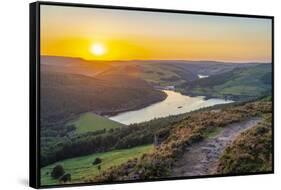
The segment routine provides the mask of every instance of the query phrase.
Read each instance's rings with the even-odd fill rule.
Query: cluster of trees
[[[153,120],[148,122],[107,130],[102,129],[98,131],[81,134],[76,134],[70,135],[66,137],[53,139],[52,137],[49,143],[45,142],[45,146],[41,147],[41,165],[42,167],[55,162],[61,160],[68,158],[76,157],[86,155],[98,152],[103,152],[112,150],[117,149],[129,148],[141,145],[153,143],[154,135],[157,134],[162,137],[168,132],[173,123],[177,122],[181,118],[175,117],[169,117],[171,118]],[[48,138],[42,138],[42,141],[48,141]]]

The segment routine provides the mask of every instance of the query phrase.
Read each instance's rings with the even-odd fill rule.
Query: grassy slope
[[[180,67],[179,65],[173,64],[166,64],[156,63],[148,64],[150,63],[145,63],[140,65],[141,69],[142,67],[142,73],[141,71],[140,77],[150,83],[156,85],[165,86],[182,84],[186,81],[196,80],[197,76],[186,68]]]
[[[261,65],[256,67],[247,69],[243,69],[235,71],[235,77],[233,77],[233,80],[228,81],[223,84],[218,86],[218,90],[222,90],[221,93],[222,94],[246,95],[251,94],[249,95],[254,95],[262,93],[270,88],[269,85],[262,81],[262,78],[270,72],[271,72],[271,68],[269,66],[265,65]]]
[[[80,116],[78,119],[71,123],[75,125],[76,129],[76,133],[82,133],[104,129],[108,130],[109,129],[121,127],[124,125],[101,116],[88,112],[90,113],[86,113]]]
[[[51,178],[50,174],[52,170],[57,164],[61,164],[64,168],[66,172],[71,174],[72,179],[71,183],[81,183],[85,181],[90,176],[94,176],[104,171],[112,166],[117,166],[131,159],[136,158],[140,156],[144,153],[151,151],[154,147],[151,145],[144,145],[146,146],[141,146],[129,149],[117,150],[112,151],[103,153],[98,153],[86,156],[78,157],[65,160],[47,166],[41,169],[41,185],[50,185],[59,184],[58,180],[55,180]],[[101,171],[98,171],[97,166],[99,165],[91,165],[97,156],[102,159],[101,167]]]
[[[188,94],[195,95],[203,95],[209,97],[225,98],[226,97],[239,100],[242,99],[256,98],[261,96],[270,95],[271,91],[271,64],[262,64],[253,67],[240,69],[235,69],[229,72],[216,75],[206,78],[197,80],[188,84],[181,86],[183,92]]]

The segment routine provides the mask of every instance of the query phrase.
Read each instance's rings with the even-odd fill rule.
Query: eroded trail
[[[200,142],[190,146],[186,150],[186,151],[180,160],[177,161],[174,166],[172,172],[172,176],[191,176],[206,175],[215,174],[217,166],[219,157],[223,152],[226,147],[242,132],[250,128],[255,126],[255,125],[262,120],[259,118],[253,118],[239,123],[235,123],[225,127],[217,134],[213,137],[207,138]]]

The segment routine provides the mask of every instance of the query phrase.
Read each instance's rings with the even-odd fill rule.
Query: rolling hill
[[[259,64],[250,67],[242,68],[236,68],[230,71],[215,75],[205,78],[200,79],[180,85],[178,87],[182,93],[194,96],[205,96],[208,98],[223,98],[235,100],[244,100],[257,98],[263,96],[271,96],[272,80],[271,82],[272,75],[271,64]]]
[[[50,124],[54,122],[61,122],[74,117],[78,114],[91,111],[99,115],[110,114],[115,114],[119,112],[136,109],[165,99],[166,94],[160,91],[154,89],[144,81],[133,77],[127,76],[111,78],[95,78],[82,75],[56,72],[41,72],[41,109],[42,115],[41,119],[43,126],[49,123]]]
[[[190,82],[199,79],[198,75],[203,75],[212,76],[228,72],[236,68],[246,68],[258,65],[258,63],[234,63],[228,62],[206,61],[199,61],[177,60],[149,60],[145,61],[135,61],[134,63],[138,65],[141,69],[140,77],[150,83],[154,85],[164,86],[171,85],[178,85],[186,83],[184,82]]]
[[[108,61],[86,60],[79,58],[52,56],[41,56],[41,63],[42,71],[63,72],[63,73],[76,74],[88,76],[97,76],[101,77],[108,76],[132,76],[146,81],[153,86],[157,86],[178,85],[198,79],[198,74],[210,76],[218,75],[224,73],[225,73],[237,68],[246,68],[258,65],[258,63],[233,63],[229,62],[207,61],[172,60],[138,60],[122,61],[118,60],[114,61]]]
[[[73,74],[79,74],[87,76],[94,76],[97,74],[113,67],[117,62],[103,61],[87,60],[80,58],[71,57],[55,56],[41,56],[41,71],[55,72],[59,72]]]

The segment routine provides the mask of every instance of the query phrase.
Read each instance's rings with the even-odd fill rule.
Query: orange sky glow
[[[87,8],[41,5],[41,55],[50,55],[74,57],[80,57],[89,60],[180,60],[214,60],[219,61],[252,62],[271,62],[271,20],[269,19],[216,16],[188,14],[182,14],[151,12],[120,10]],[[99,54],[94,54],[91,48],[97,43],[105,49]]]

